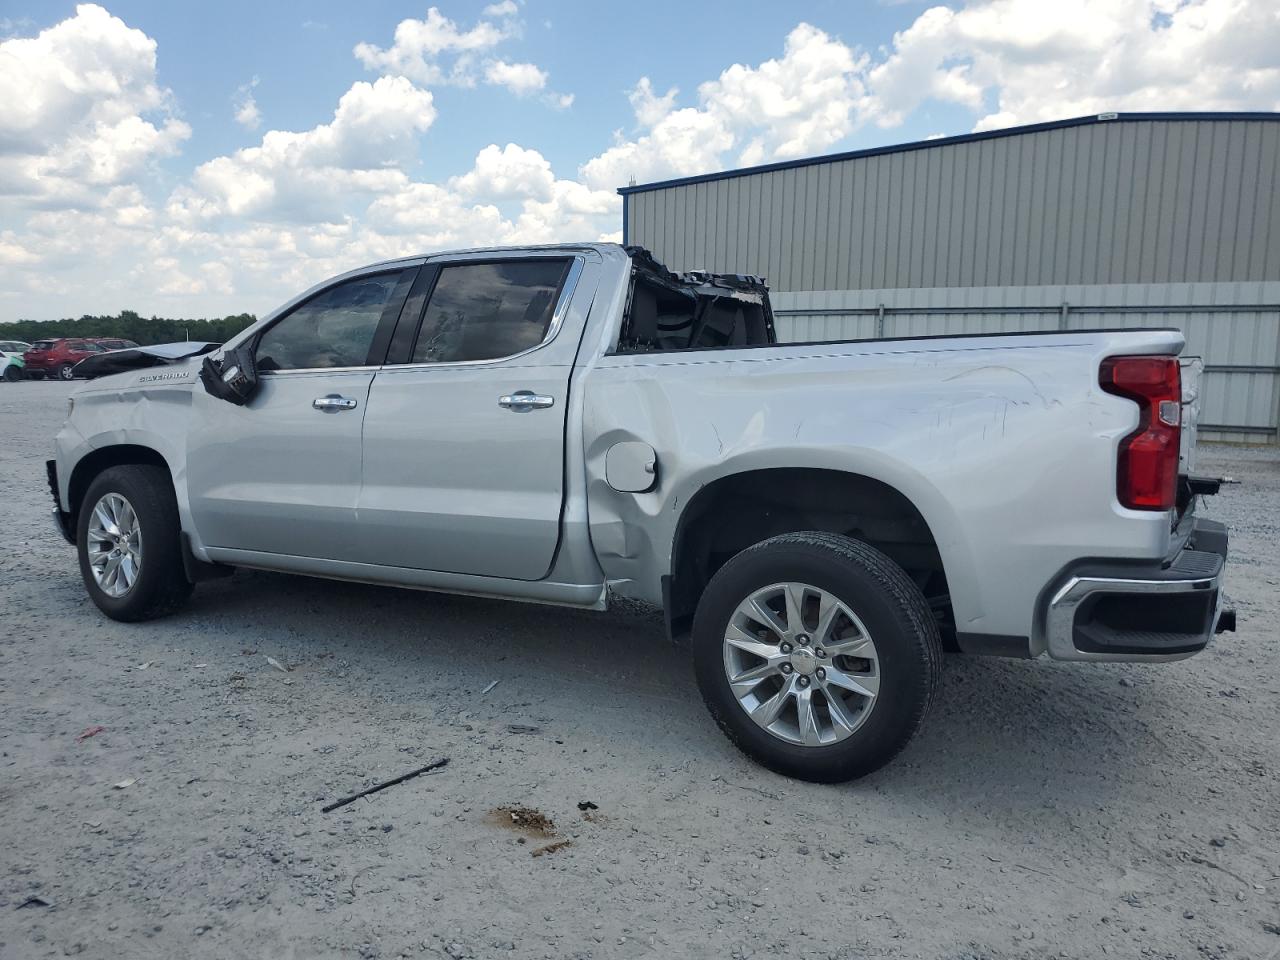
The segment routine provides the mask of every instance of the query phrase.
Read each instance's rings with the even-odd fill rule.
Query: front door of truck
[[[418,267],[369,272],[337,282],[292,309],[258,336],[254,355],[260,376],[257,390],[245,405],[230,404],[195,386],[187,461],[187,487],[194,527],[205,546],[279,555],[340,560],[355,560],[358,537],[356,507],[361,477],[361,433],[372,381],[385,354],[387,341]]]
[[[556,552],[564,487],[564,443],[569,381],[577,346],[576,337],[558,337],[571,298],[581,295],[582,258],[550,254],[460,257],[427,265],[419,282],[431,277],[419,325],[396,333],[404,362],[384,365],[371,386],[364,428],[364,470],[358,512],[366,562],[400,567],[527,580],[541,579],[549,570]]]

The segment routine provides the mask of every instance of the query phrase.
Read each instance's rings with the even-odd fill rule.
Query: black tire
[[[3,379],[7,382],[16,382],[22,378],[22,368],[11,364],[4,368]]]
[[[70,381],[74,379],[73,365],[69,363],[62,363],[57,368],[57,376],[59,380],[66,381]]]
[[[879,550],[849,537],[819,532],[780,535],[746,549],[727,562],[710,581],[697,608],[692,633],[695,672],[703,698],[719,726],[736,746],[765,766],[785,775],[816,782],[833,783],[859,778],[885,765],[904,748],[921,726],[935,696],[941,675],[942,653],[938,628],[924,595],[903,570]],[[879,660],[880,688],[866,720],[844,739],[821,747],[793,743],[774,735],[751,719],[730,688],[724,664],[724,636],[737,607],[755,591],[780,582],[803,583],[836,596],[862,621],[873,639]]]
[[[182,558],[178,509],[170,477],[163,468],[152,465],[124,465],[108,468],[92,481],[81,503],[77,519],[77,545],[82,579],[91,598],[101,611],[114,620],[136,622],[164,616],[181,607],[194,589],[186,576]],[[93,508],[107,493],[122,495],[134,509],[142,535],[142,556],[137,579],[126,593],[119,597],[111,597],[98,585],[91,570],[88,549],[88,532]]]

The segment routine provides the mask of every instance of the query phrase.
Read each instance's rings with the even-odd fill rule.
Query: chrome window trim
[[[475,360],[434,362],[412,362],[401,364],[387,364],[380,368],[385,372],[428,369],[457,368],[497,364],[524,357],[546,347],[556,339],[562,327],[571,301],[585,266],[585,257],[579,254],[570,254],[572,261],[546,333],[540,343],[513,354],[500,357]],[[475,260],[490,262],[498,259],[520,261],[543,259],[566,259],[565,253],[548,252],[529,254],[518,253],[509,257],[498,257],[482,254],[438,262],[442,271],[452,265],[462,265]]]
[[[363,371],[376,371],[381,368],[376,365],[366,365],[362,366],[329,367],[315,368],[298,368],[283,370],[257,371],[259,377],[269,377],[286,376],[298,374],[331,373],[351,373]]]

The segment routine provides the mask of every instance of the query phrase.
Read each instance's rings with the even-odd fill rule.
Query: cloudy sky
[[[0,321],[119,311],[195,316],[264,311],[327,275],[377,259],[456,246],[620,238],[619,185],[805,156],[1108,111],[1280,109],[1280,4],[1272,0],[975,0],[937,5],[899,0],[820,0],[812,3],[567,0],[499,0],[491,3],[316,0],[304,5],[238,0],[193,4],[140,0],[77,5],[56,0],[0,1]]]

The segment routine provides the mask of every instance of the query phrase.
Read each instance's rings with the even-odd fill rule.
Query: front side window
[[[384,309],[391,299],[401,271],[352,279],[337,285],[306,301],[273,325],[260,337],[256,353],[256,366],[263,371],[363,366],[368,364],[368,354]]]
[[[429,299],[411,361],[417,363],[450,362],[495,359],[514,355],[544,342],[554,313],[554,306],[571,261],[563,259],[541,259],[537,260],[454,264],[443,268]]]

